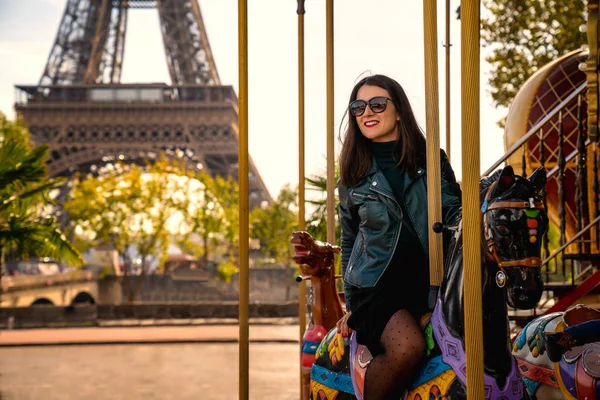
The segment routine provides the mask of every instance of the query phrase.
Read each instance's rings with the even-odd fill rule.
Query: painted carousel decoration
[[[566,347],[566,351],[555,363],[549,358],[548,344],[544,337],[549,332],[562,332],[569,327],[578,326],[591,321],[595,321],[600,325],[600,311],[581,304],[563,312],[553,313],[537,318],[524,327],[514,341],[512,351],[518,362],[519,368],[528,392],[533,399],[548,400],[600,399],[600,341],[579,344],[574,342],[561,345]],[[600,340],[600,331],[596,331],[594,336]]]

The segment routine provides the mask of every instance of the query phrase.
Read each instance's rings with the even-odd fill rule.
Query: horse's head
[[[334,270],[334,255],[341,251],[340,247],[336,246],[316,240],[309,234],[303,231],[292,232],[292,236],[290,243],[294,246],[295,252],[293,258],[295,262],[299,265],[302,275],[307,276],[322,276],[329,274],[333,276]]]
[[[499,269],[496,275],[496,284],[506,288],[508,305],[521,309],[531,309],[539,302],[544,288],[541,273],[541,248],[542,238],[548,227],[548,219],[543,204],[543,191],[546,181],[546,170],[540,166],[528,179],[514,174],[512,167],[508,166],[501,171],[497,180],[490,184],[485,192],[482,204],[484,245],[488,260],[497,264]]]

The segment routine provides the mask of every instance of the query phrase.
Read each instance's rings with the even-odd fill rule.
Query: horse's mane
[[[503,193],[497,199],[506,199],[514,197],[516,198],[529,197],[535,197],[537,201],[542,199],[542,194],[537,192],[533,183],[529,179],[515,174],[513,184]],[[482,204],[491,185],[499,179],[502,172],[501,169],[481,179],[479,184],[480,194],[480,204]]]
[[[492,173],[492,174],[482,178],[479,183],[480,197],[480,204],[482,203],[489,188],[494,182],[498,180],[502,172],[502,169],[499,169]]]

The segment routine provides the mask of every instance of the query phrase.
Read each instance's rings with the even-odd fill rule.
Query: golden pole
[[[326,0],[326,57],[327,75],[326,74],[327,85],[327,166],[327,241],[332,244],[336,244],[335,231],[335,211],[334,190],[336,185],[335,176],[334,133],[334,31],[334,7],[333,0]]]
[[[462,111],[462,164],[463,192],[462,205],[463,209],[464,277],[464,298],[467,399],[484,399],[484,393],[482,293],[481,256],[480,252],[481,234],[481,219],[479,186],[480,172],[480,138],[479,134],[480,122],[480,7],[479,0],[462,0],[461,5],[461,71],[462,89],[461,93]]]
[[[451,66],[450,61],[450,46],[451,48],[450,39],[450,0],[446,0],[446,11],[445,20],[446,24],[445,29],[445,42],[446,68],[445,72],[446,77],[445,81],[446,91],[446,102],[445,106],[446,110],[446,130],[445,134],[446,142],[446,151],[449,162],[451,159],[451,121],[450,90],[450,70]]]
[[[587,7],[587,33],[589,53],[586,64],[587,90],[587,114],[588,136],[592,142],[598,141],[598,117],[600,90],[598,82],[598,66],[599,62],[598,57],[598,30],[599,26],[598,22],[599,4],[599,0],[589,0]]]
[[[238,98],[239,116],[238,120],[239,130],[238,158],[239,210],[239,400],[249,400],[249,394],[249,203],[248,168],[248,51],[247,0],[238,0],[238,26],[239,82],[239,93]]]
[[[428,219],[430,228],[435,222],[442,222],[441,201],[440,145],[439,120],[439,101],[437,41],[437,0],[424,0],[423,6],[424,14],[424,37],[426,118],[427,148],[427,176],[428,198]],[[431,310],[435,305],[438,290],[443,278],[443,247],[441,234],[436,234],[430,230],[429,235],[430,277],[430,292],[429,303]]]
[[[305,95],[304,90],[305,86],[304,73],[304,17],[305,11],[304,4],[304,0],[298,0],[298,6],[297,10],[298,18],[298,97],[298,112],[299,126],[298,130],[299,136],[299,176],[298,197],[299,219],[298,224],[300,232],[306,229],[305,216]],[[299,309],[299,334],[300,338],[299,342],[302,346],[302,341],[306,327],[306,284],[304,280],[299,283],[298,305]],[[302,371],[300,371],[300,398],[304,400],[303,385]],[[301,348],[299,353],[301,358]]]

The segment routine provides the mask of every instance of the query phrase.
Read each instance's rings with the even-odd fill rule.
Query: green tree
[[[218,266],[218,271],[219,275],[223,280],[228,281],[232,275],[238,272],[239,264],[239,187],[237,182],[231,177],[224,178],[220,176],[215,176],[213,183],[212,190],[215,196],[219,201],[225,216],[223,222],[223,239],[227,246],[227,259]]]
[[[48,151],[47,146],[31,147],[29,133],[20,119],[13,123],[0,113],[0,274],[1,276],[5,258],[9,255],[21,258],[26,258],[32,255],[49,257],[66,262],[76,267],[83,263],[82,257],[63,234],[52,212],[50,191],[60,188],[64,181],[60,179],[48,179],[45,164]]]
[[[290,275],[284,284],[286,288],[286,300],[290,299],[291,288],[296,284],[293,278],[297,266],[291,262],[294,251],[289,241],[292,232],[298,230],[298,218],[297,191],[292,189],[287,184],[280,192],[276,199],[267,206],[262,208],[256,208],[250,213],[251,233],[251,237],[259,239],[261,252],[273,258],[277,264],[288,269]]]
[[[297,192],[286,185],[280,192],[277,198],[270,204],[263,208],[256,208],[250,213],[251,231],[251,237],[259,239],[261,251],[268,256],[274,258],[277,263],[285,266],[289,266],[293,253],[293,249],[289,242],[291,232],[298,230],[297,196]]]
[[[128,258],[127,248],[134,243],[131,230],[132,218],[141,208],[142,204],[138,198],[140,190],[139,185],[141,181],[132,178],[141,176],[141,172],[137,168],[131,171],[127,165],[117,163],[108,165],[102,168],[97,176],[76,177],[68,200],[64,204],[65,211],[69,214],[70,222],[79,241],[87,247],[94,247],[103,244],[109,244],[123,257],[126,271],[131,267],[133,261]]]
[[[225,210],[221,205],[220,200],[215,193],[215,180],[208,174],[202,171],[201,172],[188,174],[185,191],[187,195],[184,201],[182,210],[185,222],[188,228],[179,241],[180,247],[196,252],[192,239],[192,235],[196,235],[200,237],[202,241],[202,248],[201,253],[204,260],[204,265],[207,265],[211,248],[215,247],[224,235],[225,223]]]
[[[182,209],[186,201],[186,196],[180,177],[185,174],[179,161],[161,159],[147,167],[127,164],[109,164],[102,168],[98,176],[88,176],[80,180],[76,180],[69,199],[64,206],[69,215],[76,234],[93,246],[107,243],[112,245],[124,259],[126,272],[130,270],[133,264],[130,258],[130,247],[135,247],[141,262],[140,270],[142,277],[129,295],[129,302],[137,297],[148,268],[147,261],[150,256],[158,257],[159,271],[163,268],[171,235],[181,234],[183,216]]]
[[[584,14],[587,2],[580,0],[483,0],[488,12],[482,15],[490,15],[482,20],[482,36],[484,44],[490,47],[492,53],[485,58],[492,66],[489,82],[493,100],[496,106],[509,106],[518,91],[529,77],[540,68],[564,54],[577,49],[586,42],[586,34],[579,32],[579,26],[585,23]]]

